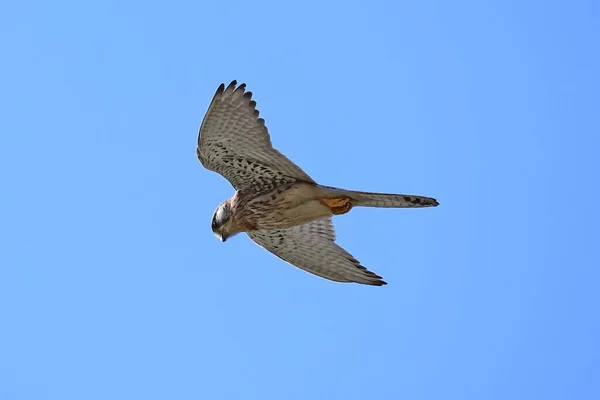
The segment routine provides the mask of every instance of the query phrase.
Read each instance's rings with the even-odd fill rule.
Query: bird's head
[[[212,230],[215,235],[224,243],[229,237],[234,235],[238,232],[235,231],[235,225],[232,216],[231,204],[231,200],[227,200],[218,207],[213,215],[212,220]]]

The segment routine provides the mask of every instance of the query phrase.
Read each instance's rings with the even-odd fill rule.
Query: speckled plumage
[[[212,230],[223,240],[240,232],[246,232],[254,242],[291,264],[316,275],[338,282],[353,282],[371,285],[384,285],[382,278],[362,266],[359,261],[335,243],[335,233],[331,216],[345,213],[355,206],[400,208],[438,206],[436,199],[422,196],[360,192],[319,185],[300,168],[273,147],[264,120],[260,117],[251,93],[245,91],[245,84],[238,85],[234,80],[226,88],[223,83],[218,88],[202,122],[198,138],[197,155],[203,166],[224,176],[236,190],[236,194],[218,207],[213,216]]]

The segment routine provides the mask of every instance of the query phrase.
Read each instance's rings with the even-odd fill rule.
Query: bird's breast
[[[312,221],[330,215],[330,209],[321,202],[318,198],[318,190],[315,185],[307,183],[295,183],[276,188],[268,193],[256,197],[246,202],[245,206],[242,206],[241,212],[247,225],[255,227],[255,229],[283,229],[288,228]]]

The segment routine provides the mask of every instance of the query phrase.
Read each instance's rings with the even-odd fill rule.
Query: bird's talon
[[[324,203],[329,207],[331,208],[344,207],[349,203],[351,199],[348,197],[341,197],[337,198],[327,198],[323,199]]]
[[[346,213],[350,211],[352,207],[351,199],[347,197],[343,197],[339,198],[329,198],[323,199],[323,202],[330,208],[333,215],[341,215]]]
[[[336,207],[331,208],[332,214],[337,215],[341,215],[346,213],[350,211],[352,207],[352,206],[351,202],[347,202],[344,206]]]

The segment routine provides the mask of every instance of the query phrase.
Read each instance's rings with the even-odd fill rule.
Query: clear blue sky
[[[0,6],[0,399],[591,399],[600,398],[599,179],[600,111],[600,4],[596,1],[495,1],[197,2],[3,2]],[[358,209],[335,219],[339,242],[390,284],[385,287],[335,284],[295,269],[253,244],[244,234],[221,244],[210,231],[210,220],[215,207],[234,193],[226,180],[202,168],[195,156],[197,130],[217,85],[234,79],[247,83],[272,134],[273,143],[321,183],[361,190],[413,193],[437,197],[442,205],[435,209],[407,210]]]

